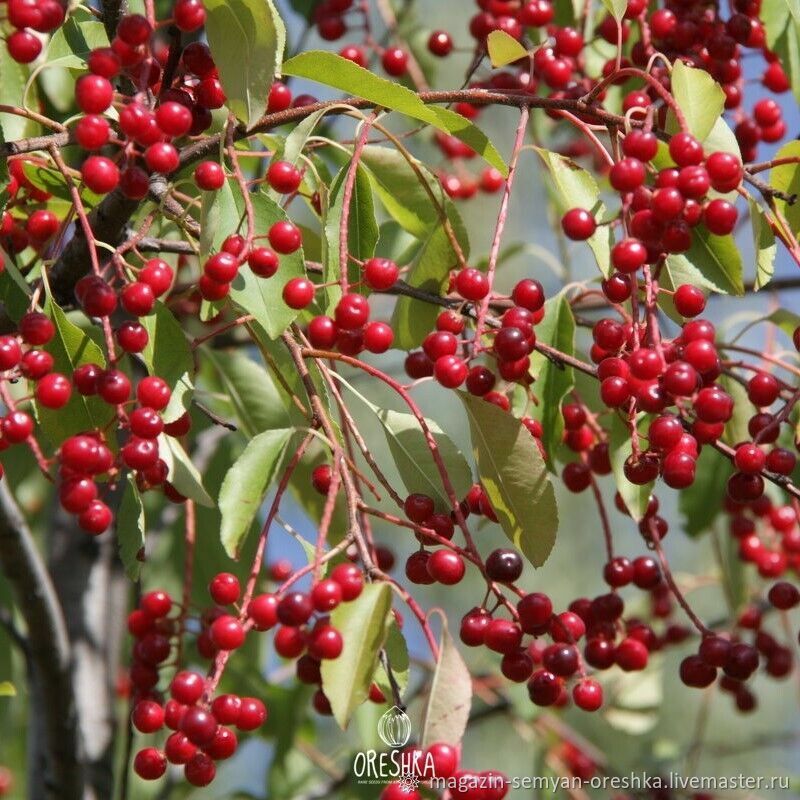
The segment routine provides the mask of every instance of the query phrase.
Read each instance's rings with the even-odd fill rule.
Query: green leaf
[[[114,417],[115,409],[97,397],[86,397],[74,390],[65,407],[55,410],[45,408],[37,404],[37,417],[48,439],[55,445],[72,435],[93,430],[103,430]],[[86,332],[70,321],[60,307],[48,296],[44,309],[53,322],[56,330],[55,337],[44,347],[54,358],[54,371],[70,376],[78,366],[89,363],[105,366],[105,359],[101,349]]]
[[[278,389],[272,376],[259,364],[241,352],[234,350],[221,352],[209,349],[203,351],[203,357],[208,359],[216,370],[221,382],[225,398],[233,407],[242,432],[248,439],[265,430],[291,427],[293,421],[287,408],[288,398]]]
[[[485,133],[464,117],[448,109],[425,105],[415,93],[396,82],[382,78],[334,53],[322,51],[308,51],[299,54],[285,62],[282,69],[284,75],[305,78],[344,91],[373,103],[380,107],[399,112],[455,136],[468,145],[506,177],[508,173],[508,167]]]
[[[602,0],[602,4],[613,18],[618,21],[622,20],[627,9],[627,0]]]
[[[409,493],[423,493],[433,498],[441,511],[449,511],[452,507],[424,434],[416,418],[410,414],[381,409],[373,404],[342,377],[335,373],[336,378],[367,406],[380,420],[389,448],[402,481]],[[464,496],[472,484],[472,471],[462,453],[435,422],[426,418],[426,423],[436,443],[440,455],[457,496]]]
[[[310,136],[325,114],[331,111],[331,107],[325,107],[311,114],[297,124],[287,136],[284,145],[282,159],[292,164],[296,164]]]
[[[104,26],[101,22],[91,19],[79,21],[73,12],[67,19],[53,34],[46,49],[45,64],[48,69],[55,66],[65,69],[83,69],[86,65],[86,60],[90,52],[97,48],[108,47],[109,41]]]
[[[447,286],[450,271],[458,265],[458,257],[443,226],[439,225],[431,233],[406,277],[406,282],[411,286],[439,297]],[[435,327],[435,321],[441,309],[435,304],[400,295],[396,303],[392,319],[392,327],[395,332],[394,346],[401,349],[410,349],[419,346],[429,331]],[[465,258],[469,257],[469,243],[464,225],[454,206],[448,202],[446,208],[453,232]]]
[[[168,480],[180,494],[206,507],[214,507],[214,502],[204,487],[202,478],[186,452],[177,440],[172,437],[161,434],[159,438],[159,454],[168,466]]]
[[[447,496],[429,446],[416,418],[412,415],[389,410],[380,410],[378,415],[383,425],[385,436],[402,481],[409,493],[424,493],[434,498],[441,510],[450,510],[452,505]],[[425,419],[433,436],[451,482],[458,498],[464,496],[472,484],[472,472],[462,453],[433,420]]]
[[[682,526],[687,535],[695,537],[709,529],[724,507],[727,481],[733,470],[729,460],[711,447],[704,447],[698,459],[695,482],[679,493],[679,509],[683,518]]]
[[[770,185],[775,189],[788,195],[796,195],[800,199],[800,163],[789,163],[774,167],[770,173]],[[800,202],[796,202],[790,205],[787,201],[776,196],[774,200],[776,208],[785,219],[792,231],[797,231],[800,227]],[[800,141],[794,140],[784,145],[775,156],[775,160],[800,158]]]
[[[395,682],[402,697],[408,685],[410,664],[408,650],[405,638],[392,614],[389,624],[388,634],[383,648],[385,652]],[[384,665],[380,663],[374,677],[374,679],[389,703],[393,695],[392,685]]]
[[[749,420],[752,413],[752,406],[749,400],[746,388],[738,381],[726,374],[722,374],[718,380],[719,385],[730,395],[734,402],[734,414],[726,423],[721,439],[729,445],[734,446],[740,443],[751,439],[748,426]]]
[[[129,474],[120,506],[116,516],[116,532],[120,556],[123,566],[128,577],[133,581],[138,581],[144,557],[145,537],[146,528],[144,507],[134,478]]]
[[[756,291],[762,288],[770,282],[774,274],[777,251],[776,237],[764,213],[754,200],[749,199],[750,214],[756,264],[756,274],[754,284]]]
[[[487,47],[492,66],[496,68],[502,67],[527,57],[528,53],[518,40],[501,30],[495,30],[490,33],[487,38]]]
[[[0,697],[17,697],[17,692],[15,686],[9,681],[0,681]]]
[[[515,417],[480,398],[461,392],[459,396],[467,412],[472,442],[480,479],[505,534],[535,567],[541,566],[547,559],[555,542],[558,525],[558,511],[553,487],[548,477],[545,462],[532,435]]]
[[[759,16],[764,26],[767,44],[770,50],[777,54],[787,76],[796,99],[800,102],[800,3],[796,0],[763,0]]]
[[[671,86],[674,97],[686,120],[690,132],[702,142],[711,132],[716,122],[723,113],[725,100],[724,92],[707,71],[691,67],[679,59],[674,63],[671,75]]]
[[[18,322],[29,309],[30,305],[30,289],[24,278],[15,264],[0,250],[0,257],[5,259],[5,270],[0,273],[0,299],[8,315],[14,322]],[[7,193],[3,191],[1,195],[7,197]]]
[[[353,601],[341,604],[331,613],[331,624],[340,631],[343,641],[343,651],[337,659],[323,661],[321,668],[323,690],[330,703],[334,717],[341,728],[346,728],[354,712],[367,698],[376,668],[380,652],[387,638],[392,617],[391,611],[392,595],[389,585],[385,583],[372,583],[364,586],[361,595]]]
[[[593,176],[569,158],[545,149],[536,147],[537,152],[553,178],[553,184],[557,192],[559,209],[561,213],[573,208],[582,208],[591,213],[600,224],[603,220],[606,209],[600,198],[600,190]],[[610,225],[599,225],[587,242],[594,255],[598,266],[602,274],[607,277],[610,273],[610,255],[612,243],[612,233]]]
[[[669,255],[666,260],[666,267],[672,286],[676,287],[683,283],[688,283],[724,294],[744,295],[743,265],[742,258],[733,236],[717,236],[710,233],[703,227],[699,226],[693,229],[691,246],[686,253]]]
[[[377,194],[389,215],[407,231],[419,239],[425,237],[440,223],[439,214],[432,200],[432,194],[440,208],[447,208],[448,199],[440,183],[421,162],[413,160],[413,167],[400,152],[394,149],[369,144],[362,152],[361,165],[367,168]]]
[[[241,544],[258,512],[275,475],[283,459],[293,432],[289,429],[263,431],[250,441],[241,455],[226,474],[219,493],[218,503],[222,518],[220,537],[225,550],[232,559],[236,557]]]
[[[634,520],[640,521],[645,514],[653,489],[653,483],[642,486],[631,483],[624,474],[624,465],[632,453],[631,432],[626,418],[620,413],[614,413],[611,418],[609,446],[609,455],[617,488],[626,506]]]
[[[280,266],[276,275],[267,279],[254,275],[246,263],[240,267],[238,275],[231,285],[230,297],[243,312],[251,314],[271,338],[278,338],[297,317],[298,311],[290,308],[282,299],[283,286],[292,278],[306,275],[303,248],[291,254],[280,256]],[[265,234],[272,225],[279,221],[287,220],[288,216],[280,206],[264,192],[251,195],[256,220],[256,228],[259,234]],[[243,206],[243,200],[237,196],[237,202]]]
[[[555,455],[562,441],[564,425],[561,407],[564,399],[574,387],[574,373],[572,368],[556,364],[541,353],[533,352],[530,371],[536,380],[533,389],[539,401],[533,413],[542,424],[543,432],[543,442],[547,456],[548,468],[554,469]],[[547,301],[544,308],[544,317],[537,327],[537,339],[568,355],[574,355],[576,325],[571,306],[564,291]]]
[[[359,165],[356,170],[348,217],[348,252],[353,258],[363,262],[372,257],[378,240],[379,230],[375,215],[371,182],[365,169]],[[324,282],[331,285],[326,287],[325,291],[327,299],[326,312],[331,312],[341,296],[341,289],[339,283],[342,266],[340,262],[340,238],[341,222],[344,209],[344,191],[350,167],[348,163],[338,174],[330,190],[329,205],[325,219],[324,260]],[[357,264],[354,277],[357,281]],[[352,273],[354,265],[349,265]]]
[[[270,88],[279,69],[286,41],[286,30],[272,0],[205,0],[206,13],[205,31],[227,100],[227,105],[236,116],[248,125],[254,124],[266,111]]]
[[[426,708],[421,743],[422,748],[437,742],[444,742],[458,747],[466,730],[472,703],[472,676],[453,638],[450,634],[444,616],[441,617],[443,623],[439,654]]]
[[[29,162],[25,162],[23,168],[25,175],[34,186],[68,203],[72,204],[72,196],[68,185],[64,177],[58,170]],[[81,186],[80,195],[82,200],[87,209],[93,208],[101,200],[100,196]]]
[[[14,61],[9,54],[7,47],[1,47],[0,52],[0,86],[2,86],[2,101],[4,105],[15,107],[26,107],[34,109],[38,108],[38,101],[35,82],[27,93],[27,107],[25,101],[26,87],[30,74],[28,66]],[[2,129],[5,141],[12,141],[29,136],[33,136],[40,132],[40,126],[34,121],[22,116],[8,113],[0,113],[0,129]]]
[[[141,354],[149,373],[161,377],[169,386],[172,392],[169,404],[162,415],[166,423],[174,421],[183,415],[189,408],[193,391],[192,375],[194,371],[194,361],[192,351],[182,328],[172,313],[163,303],[157,301],[153,313],[139,319],[149,334],[148,344]]]
[[[767,320],[778,326],[787,336],[792,341],[794,330],[800,327],[800,315],[785,309],[778,309],[765,318]]]

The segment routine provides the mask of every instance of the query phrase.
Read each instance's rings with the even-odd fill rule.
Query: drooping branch
[[[45,763],[38,766],[44,770],[40,784],[31,788],[30,797],[34,800],[49,798],[64,800],[83,800],[84,777],[80,754],[81,750],[71,675],[71,657],[67,630],[62,610],[48,572],[35,543],[32,533],[5,480],[0,484],[0,565],[13,590],[27,627],[27,636],[36,694],[40,700],[39,709],[46,746]]]

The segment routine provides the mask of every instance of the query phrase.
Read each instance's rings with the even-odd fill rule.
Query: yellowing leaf
[[[496,30],[491,32],[487,38],[487,46],[492,66],[496,68],[505,66],[519,60],[527,57],[528,53],[518,40],[501,30]]]

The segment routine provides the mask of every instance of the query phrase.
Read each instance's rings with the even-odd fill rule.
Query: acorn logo
[[[388,747],[399,748],[406,746],[411,736],[411,721],[407,714],[397,706],[393,706],[379,719],[377,728],[379,736]]]

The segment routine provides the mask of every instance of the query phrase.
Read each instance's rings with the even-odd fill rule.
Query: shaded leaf
[[[711,447],[704,447],[698,458],[695,483],[679,492],[679,509],[682,515],[682,528],[690,537],[695,537],[711,528],[714,520],[723,512],[727,481],[733,470],[729,460]]]
[[[626,506],[634,520],[638,521],[642,519],[647,508],[653,489],[653,482],[642,486],[631,483],[624,474],[624,467],[625,463],[632,453],[631,432],[626,418],[620,413],[614,413],[611,418],[609,445],[609,456],[617,488]]]
[[[406,276],[406,281],[409,285],[439,297],[447,286],[450,271],[458,265],[458,257],[444,228],[438,225],[425,242],[419,255]],[[401,349],[411,349],[420,345],[425,336],[434,328],[436,319],[441,309],[436,304],[415,299],[401,295],[397,301],[392,319],[392,327],[395,333],[394,346]],[[469,255],[467,235],[460,217],[451,203],[447,205],[448,214],[456,240],[460,245],[465,258]]]
[[[139,580],[142,564],[142,559],[145,543],[145,514],[143,504],[133,476],[129,474],[122,499],[116,517],[116,533],[120,557],[127,576],[133,581]]]
[[[376,414],[382,425],[385,436],[400,477],[409,493],[423,493],[434,499],[441,511],[449,511],[452,506],[445,490],[426,438],[416,418],[411,414],[378,408],[340,376],[335,377]],[[472,484],[472,472],[462,453],[434,421],[426,418],[426,422],[433,437],[457,497],[464,496]]]
[[[264,431],[253,438],[225,476],[219,493],[218,502],[222,518],[220,537],[225,550],[231,558],[235,558],[243,540],[257,515],[275,474],[283,460],[293,431],[288,429]]]
[[[255,275],[245,263],[240,267],[238,275],[231,285],[230,297],[239,308],[246,313],[251,314],[272,339],[279,337],[297,317],[298,311],[290,308],[282,299],[283,286],[292,278],[305,275],[304,253],[302,247],[294,253],[280,256],[280,266],[277,273],[271,278],[266,279]],[[288,216],[278,204],[264,192],[251,195],[255,216],[256,227],[259,234],[267,233],[271,226],[279,221],[287,220]],[[243,212],[243,201],[237,194],[237,200]]]
[[[480,479],[505,534],[534,566],[541,566],[549,555],[555,542],[558,525],[558,512],[553,487],[548,477],[545,462],[532,435],[515,417],[480,398],[461,392],[459,396],[467,412],[472,442]]]
[[[371,183],[365,169],[358,165],[352,194],[348,218],[348,252],[352,258],[365,261],[373,256],[378,239],[379,231],[375,215]],[[323,269],[323,275],[325,284],[333,284],[326,287],[325,292],[327,298],[326,313],[331,312],[341,296],[340,279],[342,266],[340,262],[340,238],[341,224],[344,207],[344,190],[350,168],[349,164],[341,169],[330,189],[329,204],[324,225],[325,229]],[[356,264],[354,279],[358,279],[357,272],[358,268]],[[350,273],[354,271],[352,263],[349,267]]]
[[[789,196],[794,195],[800,198],[800,163],[790,163],[777,165],[770,172],[770,185],[775,189]],[[793,232],[797,231],[800,227],[800,202],[789,204],[786,200],[775,196],[774,200],[776,208],[784,218]],[[781,147],[775,156],[775,160],[800,158],[800,141],[793,140]]]
[[[205,0],[206,13],[205,31],[227,100],[227,105],[239,119],[250,126],[265,113],[270,87],[279,70],[286,39],[285,26],[272,0]]]
[[[264,430],[291,427],[292,421],[287,405],[288,399],[278,389],[273,378],[260,364],[238,351],[233,350],[222,353],[210,349],[203,351],[203,355],[212,363],[221,381],[225,394],[225,398],[233,407],[242,432],[246,437],[251,438]]]
[[[214,502],[204,487],[202,478],[186,452],[177,440],[172,437],[162,434],[159,438],[159,455],[166,463],[168,467],[168,480],[180,494],[206,507],[214,507]]]
[[[718,236],[711,234],[703,227],[698,226],[692,230],[692,242],[690,248],[686,253],[669,255],[666,260],[666,269],[670,276],[672,285],[676,287],[684,282],[725,294],[743,295],[744,291],[743,266],[741,254],[732,235]]]
[[[402,697],[408,685],[410,664],[408,650],[405,638],[392,614],[386,639],[384,649],[395,682]],[[373,679],[381,690],[388,702],[392,703],[392,685],[387,672],[382,663],[380,663]]]
[[[439,654],[432,682],[425,714],[421,743],[422,748],[437,742],[444,742],[454,746],[459,745],[467,727],[472,701],[472,679],[468,668],[462,657],[456,644],[447,627],[446,620],[442,617],[442,631]]]
[[[560,213],[573,208],[581,208],[591,213],[599,224],[603,221],[606,209],[600,198],[600,190],[593,176],[569,158],[542,148],[534,148],[551,174],[558,197]],[[611,225],[599,225],[587,242],[594,255],[601,273],[607,277],[610,273],[610,255],[612,243]]]
[[[749,200],[750,213],[756,261],[756,272],[754,284],[756,290],[761,289],[770,282],[774,274],[777,251],[776,237],[764,213],[755,201]]]
[[[376,668],[380,652],[387,638],[392,617],[391,611],[392,595],[390,586],[385,583],[372,583],[365,585],[360,595],[354,601],[340,604],[331,614],[331,624],[340,631],[343,641],[343,651],[337,659],[323,661],[321,668],[323,690],[330,703],[334,717],[341,728],[346,728],[354,712],[367,698]]]
[[[37,417],[48,439],[54,444],[58,444],[70,436],[87,431],[104,429],[114,416],[114,408],[97,397],[86,397],[74,390],[69,401],[64,407],[54,410],[45,408],[37,404]],[[60,307],[48,297],[43,310],[52,320],[56,330],[54,338],[43,348],[54,357],[54,371],[71,377],[75,368],[83,364],[92,363],[105,366],[105,358],[101,349],[86,332],[70,321]]]
[[[574,373],[571,367],[558,365],[539,352],[533,352],[530,371],[536,380],[533,389],[539,401],[533,413],[542,424],[544,445],[549,468],[554,471],[555,455],[562,441],[564,425],[561,407],[564,399],[574,387]],[[545,303],[543,320],[537,326],[537,339],[568,355],[574,355],[576,325],[571,306],[565,293],[562,292]]]
[[[148,332],[149,342],[141,354],[150,374],[159,376],[168,384],[172,392],[169,404],[162,414],[165,422],[169,423],[179,418],[189,409],[194,388],[192,378],[194,370],[194,361],[192,351],[183,329],[169,309],[162,302],[157,302],[153,312],[139,320]]]

